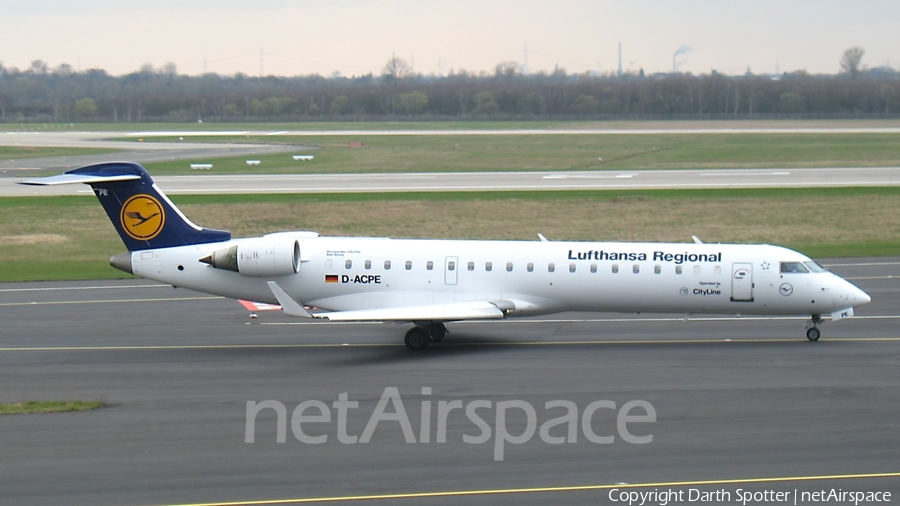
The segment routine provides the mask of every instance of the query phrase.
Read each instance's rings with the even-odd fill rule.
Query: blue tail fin
[[[41,185],[75,183],[85,183],[90,185],[129,251],[152,249],[226,241],[231,238],[230,232],[199,227],[186,218],[181,212],[154,183],[148,172],[139,164],[127,162],[113,162],[91,165],[68,171],[64,175],[28,181],[24,183]]]

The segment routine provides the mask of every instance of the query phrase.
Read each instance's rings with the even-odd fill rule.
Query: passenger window
[[[349,260],[349,259],[345,261],[345,268],[347,269],[351,269],[352,265],[352,260]]]
[[[633,273],[638,274],[636,273],[640,273],[640,265],[638,264],[634,264],[633,267]]]
[[[661,272],[661,266],[659,265],[655,265],[654,268],[654,273],[656,274],[660,274]]]
[[[365,263],[365,269],[371,269],[371,260],[366,260]]]
[[[407,270],[411,270],[412,266],[412,262],[410,261],[406,261],[405,264],[405,269]]]
[[[428,261],[426,265],[426,269],[429,270],[433,270],[433,261]]]
[[[714,275],[721,275],[721,266],[717,266],[714,266]]]
[[[810,271],[800,262],[781,262],[781,273],[806,273]]]
[[[533,272],[534,266],[534,264],[530,262],[527,265],[527,271],[529,272]]]
[[[682,266],[680,265],[676,265],[675,268],[675,273],[679,275],[682,274],[683,270]]]
[[[593,264],[593,262],[590,266],[590,272],[592,273],[596,273],[597,271],[597,264]]]
[[[553,263],[549,263],[548,266],[548,272],[554,272],[555,270],[555,264]]]
[[[699,265],[695,265],[693,268],[693,273],[696,275],[700,275],[701,273],[701,266]]]
[[[617,273],[619,272],[619,268],[618,264],[612,264],[612,273]]]
[[[486,262],[485,265],[485,270],[487,271],[491,271],[492,269],[492,262]]]
[[[450,271],[456,270],[455,269],[455,262],[453,261],[449,261],[447,265],[447,269]]]
[[[574,263],[570,263],[569,267],[569,271],[572,273],[576,272],[576,264]]]
[[[390,260],[386,260],[384,263],[384,269],[386,270],[390,270],[391,266],[391,262]]]
[[[511,262],[507,262],[506,266],[506,270],[509,272],[511,272],[513,269],[513,263]]]
[[[468,262],[467,267],[468,271],[473,271],[474,269],[474,262]]]

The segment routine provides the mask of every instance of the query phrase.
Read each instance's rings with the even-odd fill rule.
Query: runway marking
[[[325,502],[377,500],[446,497],[460,497],[490,495],[560,492],[595,491],[605,490],[668,487],[679,487],[771,483],[778,483],[812,481],[887,478],[900,477],[900,472],[883,473],[798,476],[762,478],[731,479],[644,483],[545,487],[469,490],[409,493],[345,496],[249,501],[183,504],[179,506],[235,506],[293,504]]]
[[[898,186],[900,183],[887,182],[856,183],[852,181],[818,182],[791,182],[769,183],[762,182],[734,184],[724,183],[688,183],[680,184],[674,183],[644,184],[640,183],[630,184],[544,184],[537,181],[531,184],[517,185],[503,184],[479,185],[413,186],[363,186],[315,187],[243,188],[197,188],[183,189],[175,188],[167,189],[166,193],[191,194],[229,194],[240,193],[244,194],[291,193],[362,193],[397,192],[492,191],[538,190],[544,191],[590,189],[676,189],[735,188],[802,187],[819,188],[870,186]]]
[[[823,264],[823,266],[828,267],[835,267],[856,266],[881,266],[896,265],[900,265],[900,262],[890,262],[874,263],[871,262],[867,263],[856,263],[834,264]]]
[[[0,352],[76,351],[158,351],[181,350],[227,350],[250,349],[289,349],[353,347],[357,348],[404,347],[403,343],[316,343],[304,344],[300,343],[270,344],[181,345],[144,345],[122,346],[58,346],[36,347],[0,347]],[[614,345],[628,345],[699,344],[703,343],[716,344],[761,343],[789,343],[806,342],[799,339],[764,338],[756,339],[729,339],[711,340],[694,339],[686,340],[658,340],[560,341],[542,342],[538,341],[516,342],[493,341],[489,342],[447,342],[435,343],[431,345],[439,347],[492,346],[543,346]],[[829,338],[828,342],[891,342],[900,341],[900,336],[889,338]]]
[[[201,297],[162,298],[134,299],[116,299],[94,300],[56,301],[35,302],[37,301],[28,302],[0,303],[0,307],[29,306],[60,305],[95,304],[102,304],[148,302],[183,301],[209,300],[222,299],[226,297],[216,296],[203,296]]]
[[[0,289],[0,293],[25,292],[61,291],[93,290],[114,289],[125,289],[134,288],[138,289],[149,288],[173,288],[169,285],[112,285],[108,286],[97,286],[75,287],[57,287],[35,288],[22,288]]]
[[[888,276],[881,276],[859,277],[845,277],[844,280],[871,280],[890,279],[894,279],[900,277],[898,276],[886,275]]]
[[[727,171],[723,172],[703,171],[697,173],[696,175],[701,176],[721,177],[722,176],[759,176],[782,175],[790,175],[790,172],[768,172],[764,170],[753,172],[740,172],[736,170],[732,172]]]

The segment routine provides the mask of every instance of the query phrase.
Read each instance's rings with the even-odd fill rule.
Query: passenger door
[[[748,263],[734,263],[732,269],[732,292],[731,301],[753,302],[753,293],[752,264]]]

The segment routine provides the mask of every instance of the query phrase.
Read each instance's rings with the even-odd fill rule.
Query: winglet
[[[299,303],[285,291],[274,281],[268,281],[267,283],[270,289],[282,307],[282,311],[289,316],[294,316],[310,318],[316,317],[306,309],[303,305]]]

